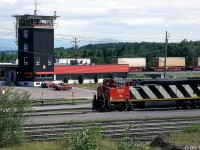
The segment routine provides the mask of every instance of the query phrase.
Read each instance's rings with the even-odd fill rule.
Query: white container
[[[75,58],[60,58],[62,59],[58,59],[56,62],[60,64],[66,64],[71,65],[71,61],[75,61]],[[83,58],[85,59],[77,59],[77,64],[80,65],[87,65],[91,64],[91,59],[87,58]]]
[[[130,68],[131,67],[146,67],[146,58],[114,58],[112,62],[115,64],[128,64]]]

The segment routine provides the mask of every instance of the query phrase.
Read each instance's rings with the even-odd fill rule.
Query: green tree
[[[111,72],[109,75],[109,78],[113,79],[113,74]]]
[[[68,78],[66,77],[64,77],[64,83],[68,83]]]
[[[79,84],[81,84],[85,81],[83,81],[83,76],[81,75],[80,74],[78,80]]]
[[[0,95],[0,147],[2,147],[20,144],[24,141],[25,137],[25,135],[23,132],[23,125],[25,120],[24,113],[29,110],[31,109],[31,107],[30,94],[26,91],[19,91],[12,88],[7,88],[5,94]]]
[[[94,77],[94,82],[97,83],[98,83],[98,75],[96,73]]]

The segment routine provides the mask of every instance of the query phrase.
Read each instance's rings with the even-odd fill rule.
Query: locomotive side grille
[[[169,85],[169,86],[176,95],[178,98],[183,97],[184,97],[184,96],[181,91],[177,89],[176,85]]]
[[[188,85],[190,86],[194,93],[192,94],[196,94],[199,98],[200,96],[200,91],[197,85],[192,84]]]
[[[149,97],[156,97],[155,93],[153,92],[152,91],[148,86],[142,86],[143,90],[147,93],[148,93]]]
[[[177,84],[176,86],[179,91],[180,89],[180,91],[184,96],[185,97],[191,97],[191,96],[183,86],[184,85]]]
[[[140,96],[144,99],[150,99],[150,96],[147,94],[149,93],[147,93],[141,88],[139,88],[135,89],[139,92]]]
[[[148,86],[150,90],[151,88],[151,91],[155,94],[157,98],[164,98],[164,97],[157,87],[154,85],[149,85],[150,86]]]
[[[168,93],[171,98],[178,98],[178,97],[175,93],[171,88],[169,85],[164,85],[162,86],[167,93]]]

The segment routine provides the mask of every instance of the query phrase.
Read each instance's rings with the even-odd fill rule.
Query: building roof
[[[89,73],[113,73],[128,72],[128,65],[126,64],[117,64],[99,65],[64,65],[56,64],[58,65],[54,65],[54,72],[34,72],[38,75],[51,74],[72,74]],[[2,64],[1,63],[0,68],[10,68],[17,69],[18,67],[18,65],[8,64]],[[24,72],[24,74],[34,74],[31,72]]]
[[[112,64],[110,65],[55,65],[54,68],[54,74],[70,74],[87,73],[109,73],[114,72],[118,73],[123,72],[128,72],[128,66],[127,64],[123,65],[116,64]]]

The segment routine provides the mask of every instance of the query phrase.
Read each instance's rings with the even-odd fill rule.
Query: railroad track
[[[150,141],[158,135],[162,133],[169,133],[183,130],[187,125],[193,124],[200,123],[200,117],[191,117],[189,118],[171,118],[157,119],[153,119],[147,118],[149,119],[133,120],[127,120],[115,121],[117,120],[111,121],[101,121],[89,123],[85,123],[87,124],[87,126],[91,127],[95,125],[100,128],[101,132],[107,137],[112,140],[119,140],[124,137],[123,136],[124,130],[131,126],[131,128],[127,136],[132,137],[137,137],[140,141],[149,143]],[[28,140],[33,141],[41,141],[60,140],[64,140],[67,136],[71,132],[79,130],[83,128],[84,124],[83,122],[68,122],[64,123],[42,124],[25,125],[24,130],[28,137]]]

